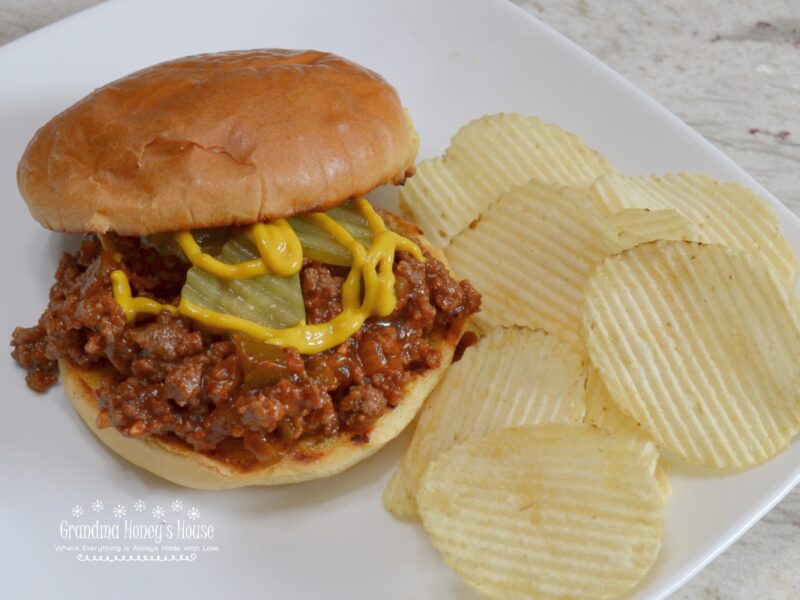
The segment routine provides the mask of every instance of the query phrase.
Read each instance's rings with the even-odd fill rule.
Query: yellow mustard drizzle
[[[179,313],[214,329],[242,332],[262,342],[284,347],[294,347],[302,354],[313,354],[339,345],[359,330],[369,316],[388,316],[396,308],[395,281],[392,269],[396,250],[407,251],[419,260],[424,260],[421,249],[410,240],[388,229],[380,216],[365,199],[359,198],[353,201],[356,209],[367,221],[373,234],[373,240],[369,250],[360,244],[345,228],[325,213],[312,213],[302,217],[325,231],[351,253],[352,265],[342,289],[342,312],[329,322],[311,325],[303,323],[284,329],[270,328],[246,319],[202,307],[182,298],[178,307],[160,304],[149,298],[132,297],[127,277],[121,269],[111,273],[113,294],[130,323],[138,313],[156,314],[162,310]],[[266,273],[287,276],[297,272],[302,265],[302,249],[298,238],[285,220],[253,225],[247,234],[258,250],[260,258],[230,266],[204,253],[189,231],[175,234],[176,240],[193,265],[225,279],[251,277]],[[362,279],[364,283],[363,300],[361,292]]]
[[[301,242],[288,222],[283,218],[270,223],[256,223],[250,229],[248,237],[256,247],[262,260],[265,264],[270,274],[285,277],[290,276],[300,271],[302,267],[303,257]]]
[[[302,249],[299,239],[286,220],[280,219],[267,224],[260,223],[253,225],[248,232],[248,236],[258,250],[260,258],[235,264],[227,264],[204,252],[194,238],[190,231],[175,233],[175,240],[191,264],[219,278],[229,280],[250,278],[266,274],[281,276],[289,276],[298,272],[302,266]]]
[[[165,310],[174,313],[178,313],[178,307],[167,304],[162,304],[149,298],[143,297],[132,297],[131,289],[128,278],[124,271],[117,269],[111,273],[112,288],[113,296],[122,309],[128,323],[133,323],[138,313],[152,314],[156,315]]]

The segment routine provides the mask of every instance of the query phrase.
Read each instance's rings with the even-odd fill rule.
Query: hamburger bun
[[[416,133],[395,89],[376,73],[334,55],[316,51],[254,50],[193,56],[158,64],[101,87],[48,122],[31,140],[19,164],[17,174],[19,188],[33,217],[48,229],[69,232],[110,232],[132,236],[197,228],[247,224],[330,208],[349,198],[362,195],[387,182],[401,183],[413,164],[418,144]]]
[[[352,433],[343,434],[318,442],[300,441],[303,451],[317,456],[313,460],[295,458],[288,454],[277,463],[247,471],[239,470],[227,463],[193,450],[186,445],[160,438],[129,438],[113,427],[98,428],[97,424],[98,408],[94,390],[100,386],[104,376],[103,371],[80,369],[67,359],[59,360],[59,369],[66,392],[74,408],[94,434],[113,451],[130,462],[165,479],[184,486],[200,489],[221,489],[294,483],[336,475],[373,454],[403,431],[415,416],[452,361],[455,346],[464,329],[463,325],[461,330],[448,341],[441,340],[435,345],[442,355],[439,367],[426,371],[410,381],[399,404],[379,418],[366,441],[352,441]],[[443,253],[426,245],[433,255],[444,263]]]

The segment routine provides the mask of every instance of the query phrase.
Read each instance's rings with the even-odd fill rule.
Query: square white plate
[[[578,47],[504,0],[286,2],[113,0],[0,48],[0,189],[3,199],[0,231],[3,286],[2,336],[8,340],[14,325],[32,325],[44,307],[60,251],[70,242],[39,227],[30,217],[16,190],[14,168],[34,129],[97,86],[152,63],[191,53],[255,47],[319,48],[334,51],[377,70],[398,88],[422,135],[421,157],[440,152],[458,127],[480,114],[517,110],[539,116],[578,133],[627,173],[694,171],[743,182],[769,195],[739,168],[679,120]],[[210,493],[181,489],[130,466],[107,451],[82,424],[58,387],[41,398],[25,388],[22,371],[7,357],[0,362],[4,391],[0,440],[0,597],[91,597],[106,593],[121,598],[144,598],[147,594],[276,598],[467,598],[476,596],[449,571],[418,526],[393,520],[381,507],[380,496],[407,440],[399,440],[371,459],[336,478],[285,488]],[[800,442],[764,466],[733,476],[710,478],[675,468],[663,549],[655,567],[633,598],[662,598],[686,580],[758,519],[800,479]],[[177,526],[177,522],[214,525],[214,539],[204,541],[162,540],[197,560],[169,564],[146,562],[81,562],[77,556],[98,554],[80,545],[120,545],[122,555],[137,542],[121,528],[115,539],[63,540],[62,524],[122,524],[126,521]],[[770,197],[793,247],[800,248],[800,221]],[[157,505],[166,509],[163,518],[151,516]],[[188,520],[191,507],[199,509],[200,519]],[[126,509],[126,517],[112,514],[118,504]],[[94,500],[103,501],[103,510],[91,511]],[[138,499],[148,506],[142,513],[134,509]],[[77,546],[77,550],[57,549],[61,544]]]

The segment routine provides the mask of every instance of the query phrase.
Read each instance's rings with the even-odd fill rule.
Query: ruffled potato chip
[[[446,246],[451,238],[463,230],[505,190],[532,179],[575,188],[588,188],[599,175],[617,172],[603,156],[588,147],[575,135],[537,118],[518,114],[497,114],[483,117],[468,124],[457,132],[443,157],[423,161],[417,168],[415,176],[409,179],[400,191],[400,204],[435,245]]]
[[[456,445],[440,455],[425,472],[418,495],[418,505],[424,528],[449,565],[469,584],[488,598],[576,599],[615,598],[634,587],[647,573],[659,553],[663,527],[664,498],[651,468],[657,450],[652,442],[616,437],[586,425],[545,425],[498,430]]]
[[[669,209],[657,210],[633,208],[628,208],[610,215],[609,219],[617,226],[623,248],[629,248],[639,244],[659,240],[675,240],[700,241],[700,233],[688,220],[675,210]]]
[[[762,257],[718,245],[663,241],[640,245],[608,259],[591,275],[583,318],[588,353],[617,405],[643,427],[659,444],[679,454],[692,463],[715,468],[743,468],[763,462],[785,447],[800,428],[800,327],[796,301]]]
[[[482,310],[474,319],[484,331],[497,326],[517,325],[546,330],[579,347],[580,316],[586,282],[590,273],[605,257],[622,249],[616,226],[579,193],[536,181],[531,181],[502,195],[499,200],[482,214],[479,220],[455,238],[445,252],[454,272],[469,279],[483,296]]]
[[[651,436],[633,419],[620,410],[609,393],[597,370],[593,368],[589,371],[586,386],[586,413],[584,419],[584,423],[601,429],[613,436],[620,436],[630,441],[632,449],[638,447],[644,442],[653,441]],[[651,462],[651,469],[658,481],[665,497],[671,493],[671,488],[665,462],[656,454]]]
[[[416,515],[415,499],[419,478],[431,460],[454,443],[499,428],[528,424],[563,422],[580,422],[584,413],[584,393],[586,370],[579,355],[555,335],[519,328],[494,330],[465,352],[460,361],[453,364],[424,406],[409,447],[384,494],[383,500],[386,508],[398,516],[411,517]]]
[[[612,214],[624,209],[635,208],[657,210],[674,209],[691,222],[699,231],[698,241],[723,245],[763,254],[782,279],[789,285],[793,285],[797,268],[797,259],[790,245],[780,234],[776,215],[769,204],[746,187],[734,182],[720,182],[708,176],[683,174],[629,177],[612,174],[597,178],[591,189],[592,199],[605,214]]]

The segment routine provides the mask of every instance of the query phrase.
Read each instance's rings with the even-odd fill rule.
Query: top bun
[[[400,184],[415,160],[418,141],[411,121],[403,109],[396,90],[374,72],[334,55],[317,51],[255,50],[193,56],[155,65],[100,88],[47,123],[31,140],[17,168],[18,186],[34,218],[49,229],[72,232],[108,232],[139,236],[160,232],[251,223],[329,208],[390,181]]]

